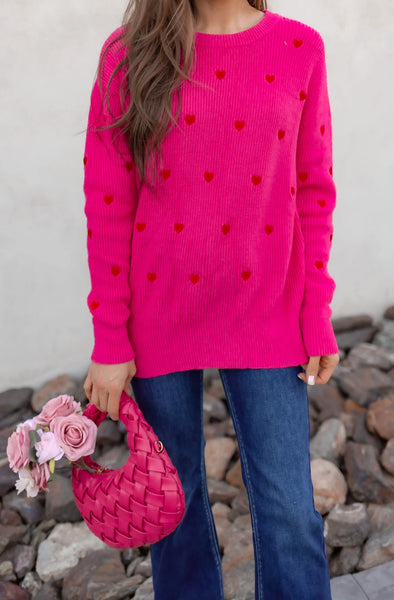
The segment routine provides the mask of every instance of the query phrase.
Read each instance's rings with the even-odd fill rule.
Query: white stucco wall
[[[12,386],[37,385],[63,372],[80,377],[88,368],[93,340],[90,314],[85,301],[90,287],[86,251],[86,227],[83,209],[83,164],[84,134],[80,132],[86,127],[90,93],[101,45],[112,30],[119,25],[127,1],[112,3],[105,0],[91,2],[44,0],[4,0],[1,4],[0,69],[2,133],[0,182],[1,188],[0,250],[1,254],[1,338],[0,391]],[[394,299],[392,174],[394,158],[393,113],[393,47],[394,3],[390,0],[373,3],[363,0],[300,0],[296,1],[270,0],[269,9],[307,23],[319,30],[325,40],[334,137],[334,177],[338,191],[334,222],[335,229],[329,271],[338,284],[332,306],[334,317],[367,311],[376,319]]]

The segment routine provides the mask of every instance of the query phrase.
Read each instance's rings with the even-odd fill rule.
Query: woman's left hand
[[[306,373],[299,373],[298,377],[306,383],[310,385],[319,384],[324,384],[328,382],[333,372],[340,360],[339,353],[335,354],[322,356],[314,356],[309,358],[309,362],[301,365],[305,372]]]

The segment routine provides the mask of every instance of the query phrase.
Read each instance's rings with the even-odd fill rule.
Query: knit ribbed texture
[[[87,301],[92,315],[95,340],[91,360],[110,365],[135,359],[137,377],[150,377],[187,369],[208,368],[259,368],[293,366],[307,362],[309,357],[339,352],[330,318],[335,283],[327,269],[333,233],[332,215],[336,201],[336,190],[333,178],[331,113],[328,94],[324,42],[318,31],[303,23],[264,9],[264,18],[247,30],[231,34],[195,33],[196,64],[192,77],[209,87],[183,81],[179,124],[168,133],[162,146],[163,162],[156,194],[140,184],[138,174],[127,146],[117,129],[115,142],[124,154],[120,158],[111,141],[113,130],[87,134],[84,156],[84,191],[88,232],[87,243],[91,288]],[[97,78],[92,91],[88,127],[108,123],[113,119],[101,101]],[[106,55],[102,81],[104,90],[123,51],[119,44]],[[119,76],[110,84],[110,104],[115,116],[120,115]],[[101,54],[111,39],[120,33],[119,27],[105,40]]]

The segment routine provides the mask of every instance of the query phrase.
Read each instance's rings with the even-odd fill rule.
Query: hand
[[[319,384],[324,384],[328,382],[340,359],[339,354],[335,354],[322,356],[314,356],[309,358],[309,362],[301,365],[301,366],[307,373],[299,373],[298,377],[310,385]],[[310,376],[314,376],[313,382],[308,380]]]
[[[91,403],[97,406],[97,408],[103,412],[107,412],[114,421],[119,420],[119,403],[122,392],[125,391],[128,396],[132,397],[132,391],[130,385],[130,381],[136,372],[135,360],[132,360],[128,362],[119,364],[100,364],[93,362],[91,363],[88,374],[83,386],[87,397]]]

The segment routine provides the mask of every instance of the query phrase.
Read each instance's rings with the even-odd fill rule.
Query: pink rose
[[[40,423],[49,425],[51,423],[52,419],[58,416],[67,416],[73,414],[79,414],[82,412],[80,402],[75,401],[72,396],[66,395],[65,394],[48,400],[39,414],[34,417]]]
[[[7,444],[7,454],[10,467],[14,472],[18,472],[19,470],[28,466],[30,460],[29,458],[30,440],[28,432],[32,428],[29,423],[23,427],[23,423],[18,425],[17,430],[9,436]]]
[[[32,471],[31,469],[30,473],[32,478],[35,483],[40,491],[45,490],[43,491],[49,492],[49,488],[46,485],[51,475],[50,470],[48,463],[39,464],[37,463],[33,463]]]
[[[54,435],[57,444],[63,449],[66,456],[70,461],[75,461],[84,456],[92,454],[95,448],[97,433],[97,425],[89,418],[79,414],[72,414],[64,417],[62,416],[53,418],[50,424],[50,428]]]
[[[57,443],[53,433],[51,431],[47,431],[37,430],[40,437],[40,441],[35,443],[35,447],[39,465],[53,458],[58,461],[64,454],[63,448],[62,450]]]

